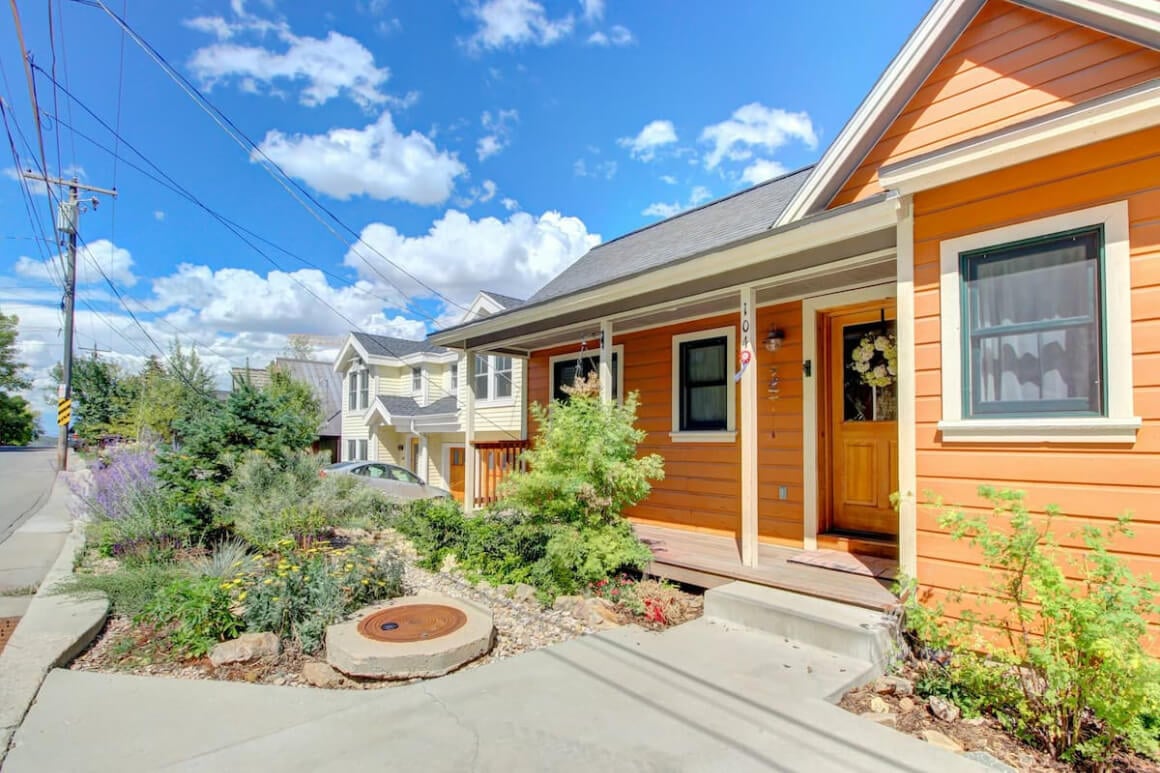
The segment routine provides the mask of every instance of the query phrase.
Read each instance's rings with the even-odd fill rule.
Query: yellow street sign
[[[68,426],[71,422],[71,399],[60,399],[58,402],[58,425],[63,427]]]

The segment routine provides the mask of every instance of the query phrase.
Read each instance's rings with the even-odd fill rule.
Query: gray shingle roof
[[[323,422],[319,429],[319,436],[341,436],[342,387],[342,376],[334,372],[331,363],[290,358],[278,357],[271,365],[283,369],[293,379],[309,385],[318,400],[323,417]]]
[[[589,251],[530,298],[526,303],[537,303],[577,292],[611,281],[646,272],[769,229],[807,178],[812,167],[805,167],[601,244]]]
[[[399,358],[418,353],[427,353],[440,354],[450,351],[444,347],[435,345],[422,340],[418,341],[370,334],[358,332],[354,332],[353,336],[366,350],[369,355]]]
[[[490,291],[484,289],[483,293],[497,302],[506,310],[511,309],[524,304],[525,300]]]
[[[454,396],[444,397],[421,408],[413,398],[401,396],[381,395],[376,398],[392,417],[419,416],[454,414],[457,410],[457,402]]]

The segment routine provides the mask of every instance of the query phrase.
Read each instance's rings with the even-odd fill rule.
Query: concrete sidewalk
[[[868,664],[763,634],[702,619],[658,635],[630,627],[594,635],[427,682],[376,691],[348,692],[56,671],[51,673],[17,736],[4,768],[7,773],[69,771],[344,771],[370,769],[441,771],[605,770],[708,771],[979,771],[975,763],[849,714],[823,700],[859,678]]]

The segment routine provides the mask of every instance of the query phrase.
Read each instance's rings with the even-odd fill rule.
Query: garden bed
[[[854,689],[843,696],[839,705],[847,711],[929,742],[926,734],[933,732],[948,738],[965,752],[983,752],[1018,771],[1073,771],[1086,769],[1052,759],[1049,755],[1015,738],[994,718],[985,716],[973,718],[956,717],[952,722],[936,717],[927,699],[903,689],[906,694],[895,694],[895,679],[882,680]],[[1108,770],[1127,773],[1160,773],[1160,764],[1134,755],[1120,755],[1110,763]],[[918,680],[915,671],[906,669],[898,677],[912,686]]]
[[[365,544],[396,553],[404,561],[404,586],[406,593],[433,591],[484,606],[492,612],[496,631],[496,644],[488,654],[462,667],[468,669],[618,625],[637,624],[657,630],[701,616],[702,596],[676,587],[649,582],[645,587],[662,590],[669,613],[664,623],[633,612],[614,599],[636,582],[628,578],[613,580],[604,587],[609,589],[583,600],[604,598],[597,604],[606,614],[598,616],[577,610],[571,597],[563,597],[552,607],[544,607],[528,587],[493,587],[485,582],[474,583],[456,570],[434,572],[415,566],[416,554],[408,541],[390,530],[373,532],[341,531],[335,545]],[[175,678],[237,681],[274,685],[317,686],[347,689],[378,689],[408,682],[350,678],[309,663],[325,664],[325,654],[305,655],[293,641],[284,641],[281,655],[215,667],[207,656],[183,659],[158,646],[154,629],[121,615],[113,615],[92,645],[69,665],[71,670],[110,672]],[[110,571],[114,563],[105,559],[101,568]]]

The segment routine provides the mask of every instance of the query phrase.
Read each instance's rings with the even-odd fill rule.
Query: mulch
[[[20,617],[8,617],[4,618],[0,618],[0,652],[2,652],[20,620]]]
[[[911,711],[903,711],[900,706],[902,698],[891,694],[878,694],[875,690],[875,683],[847,692],[839,704],[843,709],[859,715],[871,712],[870,704],[874,697],[882,698],[895,718],[894,729],[921,738],[924,730],[937,730],[953,739],[967,751],[983,751],[1019,771],[1083,771],[1087,769],[1054,760],[1047,754],[1018,740],[1007,733],[997,720],[987,717],[971,720],[944,721],[934,716],[928,709],[926,700],[916,695],[908,696],[915,706]],[[1108,769],[1125,773],[1160,773],[1160,764],[1132,755],[1114,760]]]

